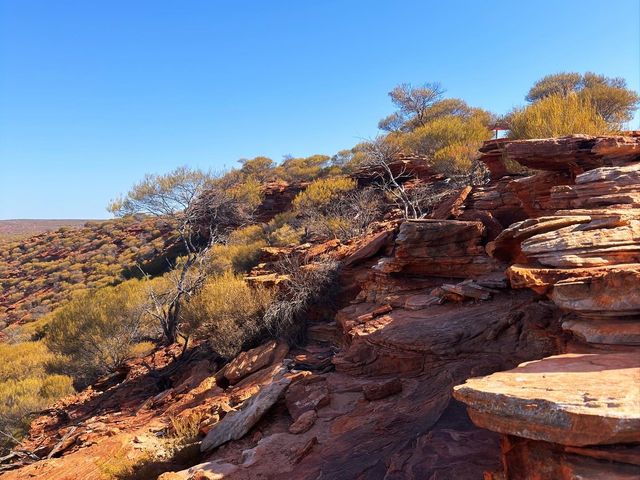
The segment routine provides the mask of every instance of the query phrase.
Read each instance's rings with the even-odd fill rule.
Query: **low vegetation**
[[[329,258],[308,258],[294,252],[273,266],[281,281],[268,287],[246,279],[247,274],[260,263],[264,247],[283,247],[334,239],[344,242],[369,231],[371,225],[384,218],[424,218],[453,189],[487,182],[486,170],[477,162],[479,145],[491,137],[496,115],[448,96],[438,83],[428,83],[421,86],[401,85],[389,92],[395,111],[379,123],[382,135],[331,156],[286,157],[279,163],[263,156],[242,160],[239,167],[219,176],[182,166],[163,175],[149,175],[109,206],[120,219],[90,223],[79,229],[62,228],[20,241],[4,242],[0,268],[0,328],[5,342],[0,345],[0,451],[15,443],[23,435],[31,415],[66,394],[122,367],[130,360],[164,344],[182,343],[185,352],[192,340],[207,342],[213,351],[228,359],[271,338],[303,343],[307,321],[317,315],[330,315],[340,265]],[[510,124],[512,138],[546,137],[578,133],[597,134],[619,130],[638,107],[638,97],[622,80],[593,74],[563,73],[543,78],[530,89],[525,107],[514,110],[504,120]],[[262,211],[266,183],[293,184],[297,193],[288,209],[267,215]],[[123,460],[122,472],[109,472],[113,478],[135,477],[144,471]],[[188,423],[174,425],[177,437],[192,439],[195,426]],[[151,461],[144,468],[160,468]]]

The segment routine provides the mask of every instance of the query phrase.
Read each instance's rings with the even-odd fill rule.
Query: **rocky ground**
[[[75,397],[66,399],[33,422],[29,436],[2,465],[1,479],[69,479],[133,478],[133,465],[163,479],[261,479],[282,477],[306,479],[631,479],[640,476],[640,294],[640,138],[632,135],[616,137],[575,137],[515,142],[491,141],[482,150],[493,181],[485,187],[462,189],[442,202],[430,219],[379,224],[373,233],[344,245],[336,242],[266,252],[265,261],[249,279],[257,283],[278,281],[268,264],[280,255],[330,256],[342,262],[340,308],[330,322],[311,321],[306,346],[292,349],[273,341],[240,355],[226,366],[202,345],[192,349],[184,359],[171,347],[134,362]],[[162,460],[177,419],[195,422],[201,439],[187,458]],[[507,176],[505,159],[536,170],[532,175]]]

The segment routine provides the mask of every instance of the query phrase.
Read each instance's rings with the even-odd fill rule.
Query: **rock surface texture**
[[[569,353],[522,364],[515,369],[469,380],[455,388],[454,396],[466,404],[474,424],[503,434],[502,459],[504,471],[487,475],[493,480],[588,479],[627,479],[640,477],[640,244],[640,147],[638,136],[613,137],[576,136],[557,139],[489,142],[483,149],[496,178],[506,179],[505,159],[517,162],[526,167],[547,170],[533,177],[560,172],[575,176],[573,183],[557,184],[549,189],[543,214],[516,222],[504,229],[488,246],[487,250],[494,258],[510,263],[507,274],[513,288],[528,288],[548,296],[563,313],[562,328],[568,336],[564,351]]]

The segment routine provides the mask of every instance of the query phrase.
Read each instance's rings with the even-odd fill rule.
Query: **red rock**
[[[383,260],[375,267],[378,271],[388,273],[398,273],[429,276],[438,276],[462,278],[471,278],[489,273],[500,268],[498,263],[488,257],[485,253],[482,244],[484,228],[482,224],[478,222],[430,220],[416,220],[403,223],[395,240],[395,250],[394,257]]]
[[[318,416],[315,410],[308,410],[300,415],[292,424],[289,428],[289,433],[296,434],[300,434],[304,433],[312,428]]]
[[[550,298],[560,307],[583,315],[594,316],[619,317],[640,316],[640,269],[636,266],[617,265],[616,267],[587,276],[561,280],[554,284],[553,291]]]
[[[454,192],[446,197],[437,205],[429,216],[431,218],[445,220],[452,218],[456,218],[462,214],[464,203],[467,197],[472,190],[472,186],[468,186]]]
[[[615,318],[577,318],[566,320],[561,324],[563,329],[570,332],[585,342],[591,344],[619,345],[640,346],[640,323],[636,319],[628,320],[623,320]],[[615,311],[610,313],[615,315]]]
[[[622,165],[636,161],[640,158],[640,142],[639,137],[621,136],[598,137],[586,135],[573,135],[566,137],[510,141],[504,143],[503,150],[505,158],[517,162],[526,167],[546,171],[565,171],[578,173],[600,167]]]
[[[285,397],[287,408],[292,418],[296,421],[306,412],[319,409],[329,404],[330,400],[330,396],[325,377],[321,376],[311,376],[302,379],[292,384],[287,391]]]
[[[240,409],[229,413],[209,431],[201,443],[201,451],[205,452],[213,449],[231,440],[237,440],[243,437],[275,403],[281,396],[290,383],[289,379],[283,376],[283,371],[274,376],[274,381],[261,388],[257,394],[245,401]]]
[[[288,347],[284,344],[279,344],[275,341],[271,341],[265,344],[248,351],[240,353],[237,357],[224,367],[216,376],[218,378],[225,377],[232,385],[237,383],[244,378],[253,373],[275,362],[281,361],[288,351]]]
[[[595,456],[583,455],[589,451],[583,448],[567,447],[556,444],[519,438],[512,436],[504,436],[501,441],[501,446],[504,470],[503,476],[494,478],[502,478],[506,480],[571,480],[584,479],[629,480],[636,478],[640,475],[640,466],[621,461],[617,461],[613,452],[613,457],[604,449],[612,447],[600,447],[600,460]]]
[[[640,357],[634,353],[614,353],[601,355],[575,354],[560,355],[522,364],[513,370],[493,374],[486,377],[469,379],[465,384],[455,387],[453,396],[467,404],[470,416],[476,425],[506,434],[567,445],[576,446],[636,442],[640,441]]]
[[[383,382],[366,384],[362,387],[365,398],[370,401],[379,400],[398,393],[402,391],[402,381],[398,378],[394,378]]]

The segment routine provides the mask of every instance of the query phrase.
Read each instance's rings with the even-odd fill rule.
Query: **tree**
[[[262,156],[259,156],[252,159],[243,159],[239,161],[242,165],[240,172],[246,176],[262,182],[268,181],[273,179],[273,170],[275,166],[275,162],[270,158]]]
[[[557,94],[546,97],[522,109],[516,110],[509,115],[510,133],[510,138],[518,139],[555,137],[581,133],[594,135],[605,134],[609,132],[610,128],[606,121],[598,114],[595,107],[588,97],[573,93],[565,97]]]
[[[182,299],[192,294],[202,285],[205,276],[203,268],[199,268],[212,244],[223,241],[228,232],[250,221],[262,195],[255,180],[244,182],[237,179],[232,182],[224,177],[216,178],[206,172],[180,167],[166,175],[148,175],[131,189],[127,195],[111,203],[109,210],[119,216],[142,213],[162,217],[175,224],[179,242],[182,246],[184,257],[170,267],[178,272],[171,276],[171,284],[160,292],[150,292],[151,306],[150,313],[160,321],[166,343],[172,344],[178,339]]]
[[[596,113],[604,119],[611,129],[620,130],[624,123],[631,120],[640,100],[638,94],[628,88],[625,79],[618,77],[608,77],[590,72],[583,74],[572,72],[564,72],[545,76],[536,82],[526,96],[526,100],[533,104],[541,101],[552,96],[568,97],[572,94],[576,94],[589,102],[594,108]]]
[[[144,281],[133,279],[115,286],[85,292],[54,312],[46,329],[45,342],[51,351],[68,359],[68,367],[75,378],[83,385],[89,383],[101,374],[113,371],[134,355],[136,345],[152,337],[153,328],[146,318]]]

